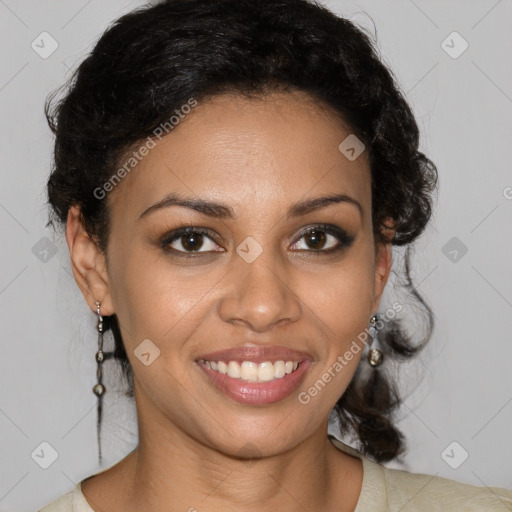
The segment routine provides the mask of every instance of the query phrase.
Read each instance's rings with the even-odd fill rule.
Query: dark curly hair
[[[85,229],[105,255],[109,238],[109,213],[106,200],[99,199],[94,191],[111,177],[128,150],[148,136],[191,98],[201,101],[223,93],[232,93],[250,96],[263,95],[276,90],[302,91],[340,115],[366,147],[371,168],[373,229],[375,242],[390,242],[383,232],[387,226],[385,219],[392,218],[396,232],[391,244],[405,247],[405,286],[427,314],[427,335],[420,341],[407,334],[398,318],[387,322],[379,334],[379,341],[387,360],[404,360],[412,357],[427,344],[433,328],[433,313],[413,286],[409,273],[410,245],[424,230],[432,214],[432,196],[438,181],[436,165],[419,150],[419,130],[412,113],[392,73],[382,61],[372,40],[363,30],[319,4],[303,0],[165,0],[138,9],[121,17],[108,28],[68,82],[65,96],[57,101],[59,89],[47,98],[45,109],[47,120],[56,138],[52,171],[47,184],[48,202],[51,207],[47,226],[65,225],[69,208],[78,204]],[[362,453],[379,462],[389,461],[405,452],[405,437],[393,424],[392,419],[400,399],[395,383],[382,367],[365,373],[360,364],[350,384],[335,406],[342,434],[356,435]],[[115,345],[114,355],[128,381],[127,395],[133,397],[133,373],[125,352],[117,316],[104,317],[105,328],[112,331]]]

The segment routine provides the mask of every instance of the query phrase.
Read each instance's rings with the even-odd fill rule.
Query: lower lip
[[[280,401],[289,396],[292,392],[298,388],[303,378],[305,373],[312,363],[307,360],[303,360],[299,365],[295,371],[281,378],[266,382],[251,382],[236,378],[233,378],[226,374],[222,374],[207,367],[202,361],[196,362],[214,385],[232,399],[240,403],[255,405],[265,405],[274,403]]]

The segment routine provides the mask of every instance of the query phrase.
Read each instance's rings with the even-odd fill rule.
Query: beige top
[[[361,494],[354,512],[470,512],[501,512],[512,511],[512,490],[496,487],[475,486],[440,477],[387,468],[370,460],[352,448],[329,435],[331,442],[340,450],[361,459],[363,464],[363,478]],[[42,508],[37,512],[94,512],[81,491],[81,481],[73,489]],[[98,474],[117,464],[116,462],[91,476]]]

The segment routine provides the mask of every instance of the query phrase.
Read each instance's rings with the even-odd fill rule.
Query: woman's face
[[[390,244],[375,251],[371,217],[371,178],[366,151],[354,160],[346,157],[337,146],[351,133],[339,118],[300,93],[274,93],[262,100],[223,95],[197,105],[173,131],[156,145],[107,197],[111,211],[111,233],[107,250],[108,266],[100,265],[102,253],[95,253],[96,267],[84,274],[89,285],[86,297],[94,311],[94,299],[102,301],[102,315],[116,313],[129,359],[133,367],[141,436],[171,431],[226,453],[239,454],[250,445],[262,454],[281,453],[322,429],[325,436],[328,414],[349,384],[361,356],[361,351],[332,377],[332,366],[368,326],[371,315],[376,312],[391,264]],[[205,367],[198,359],[218,351],[246,347],[291,349],[301,353],[266,352],[259,361],[297,359],[304,362],[298,379],[291,373],[270,382],[248,382]],[[224,205],[199,210],[177,205],[150,209],[171,193],[185,199]],[[306,404],[298,398],[328,372],[331,380]],[[343,194],[351,200],[319,203],[303,209],[297,206],[319,198]],[[78,253],[84,245],[76,245],[71,253],[79,269],[84,260]],[[168,240],[176,230],[193,227],[192,233]],[[249,355],[232,354],[232,360],[252,360]],[[212,375],[216,382],[231,382],[223,390],[213,383]],[[248,375],[257,367],[246,364]]]

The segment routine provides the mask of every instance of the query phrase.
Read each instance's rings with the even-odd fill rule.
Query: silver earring
[[[381,364],[383,360],[384,356],[380,350],[376,348],[371,348],[377,333],[377,330],[376,323],[377,325],[378,315],[373,315],[370,321],[369,333],[371,337],[370,348],[368,355],[368,361],[373,368],[375,368]]]
[[[102,411],[102,401],[103,397],[106,392],[106,389],[102,382],[102,364],[105,359],[107,359],[110,354],[105,354],[103,351],[103,318],[100,312],[100,303],[96,301],[98,321],[97,323],[98,337],[98,350],[95,356],[97,363],[97,382],[92,389],[93,393],[97,396],[97,432],[98,452],[99,462],[101,465],[101,448],[100,435]]]

